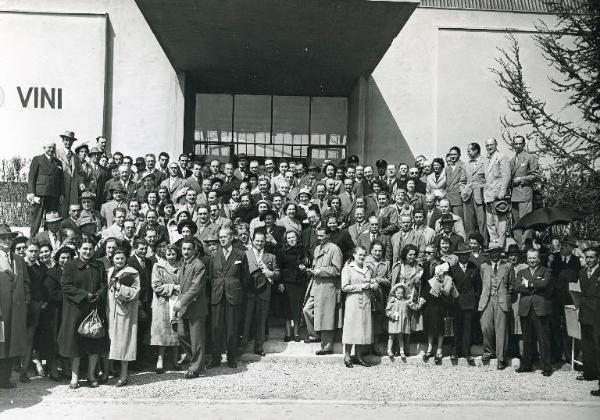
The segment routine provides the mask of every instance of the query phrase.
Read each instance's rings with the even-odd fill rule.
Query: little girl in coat
[[[420,297],[418,302],[414,302],[412,298],[406,295],[406,286],[402,283],[398,283],[391,289],[386,308],[386,315],[388,318],[388,340],[387,351],[390,358],[394,357],[393,347],[396,340],[399,344],[399,353],[401,358],[405,361],[406,357],[404,350],[404,334],[411,335],[411,311],[418,311],[424,303],[424,299]]]

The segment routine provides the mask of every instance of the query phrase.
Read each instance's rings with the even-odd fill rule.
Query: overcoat
[[[138,297],[140,290],[140,277],[138,271],[131,267],[126,266],[117,272],[114,267],[111,267],[108,272],[109,285],[117,279],[121,281],[121,285],[118,292],[114,286],[109,286],[108,292],[108,303],[107,308],[108,330],[110,341],[109,359],[114,360],[132,361],[136,359],[137,351],[137,334],[138,308],[139,304]]]
[[[4,323],[4,330],[5,338],[4,342],[0,342],[0,359],[19,357],[23,356],[26,351],[26,329],[27,307],[29,300],[29,279],[25,261],[19,255],[14,255],[10,264],[4,256],[0,254],[0,306],[1,316]]]
[[[373,335],[371,295],[368,290],[363,290],[361,285],[365,283],[371,283],[371,273],[365,264],[362,269],[354,263],[344,265],[341,275],[341,289],[345,296],[345,304],[344,319],[342,341],[345,344],[373,344]]]
[[[537,316],[544,316],[552,314],[552,302],[551,300],[553,291],[552,286],[553,286],[550,269],[540,266],[538,266],[532,276],[530,268],[528,267],[518,272],[515,281],[515,291],[520,293],[519,311],[518,312],[519,316],[524,317],[528,315],[530,310],[534,310]],[[523,280],[527,280],[529,285],[525,286],[523,283]]]
[[[318,272],[313,277],[311,290],[310,292],[314,299],[314,327],[316,331],[329,330],[334,330],[336,327],[336,313],[340,307],[340,275],[343,261],[342,252],[335,244],[329,242],[317,245],[314,251],[313,269]]]
[[[150,344],[164,346],[176,346],[179,344],[177,333],[171,326],[171,318],[170,301],[176,298],[178,282],[177,272],[180,265],[172,266],[162,259],[153,265],[151,280],[154,296],[152,302],[152,318]]]
[[[99,260],[91,260],[86,262],[78,258],[67,263],[64,268],[61,283],[64,296],[62,317],[58,340],[59,353],[66,358],[77,357],[88,354],[99,354],[107,349],[108,339],[104,338],[98,339],[88,339],[80,336],[76,331],[84,317],[88,315],[96,305],[90,302],[88,298],[88,293],[97,294],[98,298],[97,305],[99,317],[104,318],[107,287],[108,283],[104,266]]]

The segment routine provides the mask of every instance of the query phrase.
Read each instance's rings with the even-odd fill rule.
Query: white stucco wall
[[[108,14],[109,31],[107,36],[112,37],[108,44],[112,54],[112,76],[109,81],[111,85],[106,100],[107,118],[104,125],[110,138],[112,152],[118,150],[135,157],[144,152],[153,152],[166,151],[172,154],[180,152],[183,147],[183,95],[177,75],[137,6],[133,0],[0,0],[0,10],[6,10],[49,13],[63,13],[74,14],[81,13]],[[77,121],[73,121],[71,126],[66,121],[63,130],[76,130]],[[27,154],[40,148],[27,145],[22,150]],[[87,112],[85,103],[80,103],[82,116]],[[65,60],[73,59],[68,51],[64,51]],[[58,140],[58,133],[49,132],[48,137],[55,136]],[[78,37],[75,30],[72,36]]]
[[[548,76],[550,70],[530,36],[537,19],[555,19],[550,16],[521,13],[492,12],[417,8],[373,73],[369,85],[371,98],[376,88],[384,100],[369,101],[368,116],[390,114],[392,119],[383,125],[380,118],[368,118],[367,141],[387,151],[402,150],[401,137],[405,139],[413,155],[424,154],[429,157],[444,156],[451,146],[458,145],[464,150],[469,142],[476,141],[483,145],[488,137],[500,138],[501,130],[500,117],[508,112],[503,90],[498,87],[489,68],[496,66],[494,59],[500,55],[496,48],[509,46],[505,28],[512,28],[521,45],[521,56],[527,81],[535,91],[548,99],[549,108],[558,111],[562,102],[561,97],[551,91]],[[394,133],[394,125],[402,134]],[[507,146],[501,145],[501,149],[508,150]],[[397,152],[400,161],[404,156]]]

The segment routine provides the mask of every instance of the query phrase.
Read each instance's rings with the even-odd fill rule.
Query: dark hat
[[[90,155],[95,154],[101,154],[105,153],[101,151],[98,147],[94,146],[89,151],[89,153]]]
[[[350,164],[357,164],[359,163],[359,159],[357,155],[352,155],[348,158],[347,163]]]
[[[311,162],[309,166],[308,171],[314,171],[319,172],[321,171],[321,167],[312,162]]]
[[[521,253],[521,251],[518,245],[516,244],[510,244],[507,249],[506,254],[509,255],[520,255]]]
[[[54,223],[62,221],[63,219],[59,214],[58,212],[49,212],[45,214],[45,222],[48,223]]]
[[[237,156],[237,160],[239,161],[241,159],[248,159],[247,155],[244,153],[239,153]]]
[[[137,157],[135,161],[135,165],[137,166],[138,165],[145,165],[145,159],[142,157]]]
[[[120,184],[122,183],[119,183],[115,184],[109,188],[109,192],[119,191],[124,192],[125,192],[125,188]]]
[[[268,211],[261,215],[260,215],[259,219],[261,222],[264,221],[267,216],[270,215],[276,220],[278,219],[278,215],[275,211],[271,210],[266,210]]]
[[[81,194],[80,199],[81,202],[84,199],[88,199],[95,200],[96,196],[95,194],[89,191],[85,191]]]
[[[561,239],[561,244],[567,244],[575,248],[579,248],[576,238],[570,235],[567,235]]]
[[[472,251],[470,247],[468,246],[463,242],[459,242],[459,243],[456,250],[452,253],[457,254],[470,254]]]
[[[453,216],[454,215],[447,213],[449,214],[443,214],[440,218],[440,224],[451,223],[453,223],[453,225],[456,221]]]
[[[380,159],[376,161],[376,167],[387,167],[387,161],[383,159]]]
[[[202,242],[209,244],[207,243],[212,243],[219,242],[219,240],[217,236],[213,234],[209,234]]]
[[[17,232],[13,232],[10,227],[7,224],[4,223],[0,224],[0,238],[4,238],[15,239],[20,234]]]
[[[178,233],[182,234],[181,233],[184,226],[189,226],[192,231],[192,235],[195,235],[197,231],[197,226],[193,221],[189,220],[182,220],[182,221],[178,223],[177,228]]]
[[[74,132],[70,131],[65,131],[64,133],[59,136],[62,138],[66,138],[70,139],[74,141],[77,140],[75,136]]]
[[[494,203],[494,207],[497,213],[501,214],[505,214],[509,212],[511,206],[510,205],[507,201],[503,200],[499,200]]]
[[[487,249],[486,250],[487,253],[496,252],[501,252],[504,250],[502,246],[499,243],[495,242],[490,242]]]

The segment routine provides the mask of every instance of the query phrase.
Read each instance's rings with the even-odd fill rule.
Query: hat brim
[[[13,240],[19,236],[19,232],[8,232],[4,233],[0,233],[0,238],[7,238],[11,240]]]
[[[575,248],[579,248],[579,245],[577,243],[570,241],[564,241],[564,240],[560,243],[569,245]]]
[[[501,247],[492,247],[494,248],[490,248],[486,249],[486,252],[489,253],[496,252],[500,252],[500,253],[504,251],[505,250]]]
[[[470,250],[460,250],[462,251],[457,250],[453,252],[455,255],[466,254],[471,254],[472,252],[472,250],[468,249]]]
[[[65,219],[63,217],[59,217],[59,218],[47,220],[45,220],[45,223],[54,223],[59,222]]]

